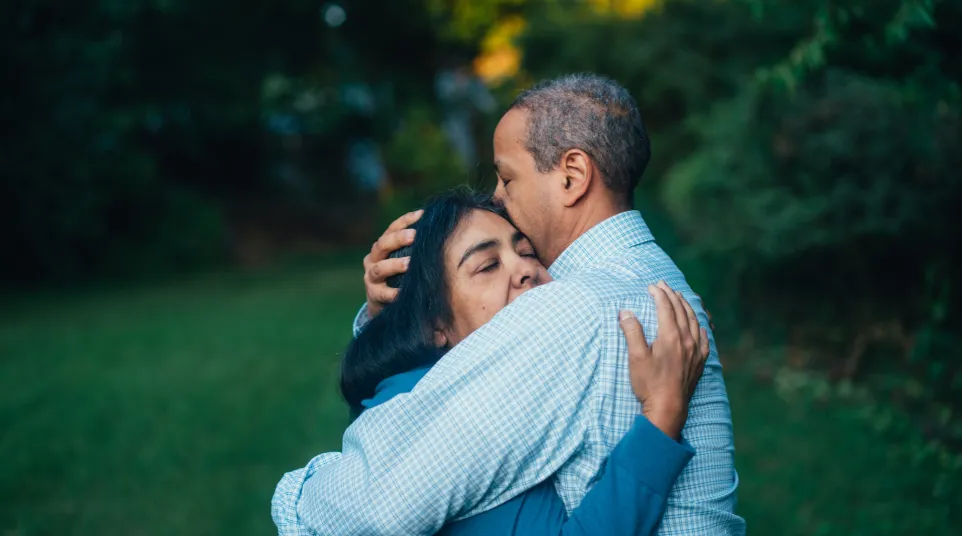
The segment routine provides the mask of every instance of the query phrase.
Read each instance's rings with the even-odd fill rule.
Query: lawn
[[[338,353],[350,336],[350,323],[363,295],[358,261],[341,258],[322,263],[324,270],[301,266],[269,273],[212,275],[171,282],[60,293],[48,292],[6,300],[0,320],[0,535],[54,534],[268,534],[273,531],[268,504],[279,475],[306,462],[314,453],[337,448],[347,415],[335,389]],[[787,402],[735,365],[727,370],[737,437],[741,512],[754,534],[951,534],[949,502],[932,496],[939,476],[910,461],[912,456],[901,443],[877,434],[853,408],[840,405],[815,408],[803,402]]]

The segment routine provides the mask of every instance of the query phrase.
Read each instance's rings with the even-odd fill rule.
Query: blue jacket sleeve
[[[676,442],[664,434],[642,416],[638,416],[632,427],[610,455],[602,476],[569,518],[562,501],[549,481],[543,483],[494,509],[460,521],[447,524],[438,535],[447,536],[479,536],[484,534],[546,536],[635,535],[655,534],[665,509],[668,493],[677,478],[694,454],[693,448],[685,442]]]

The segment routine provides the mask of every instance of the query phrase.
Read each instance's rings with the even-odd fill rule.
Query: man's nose
[[[503,187],[502,182],[498,179],[496,186],[493,196],[496,201],[503,203]]]

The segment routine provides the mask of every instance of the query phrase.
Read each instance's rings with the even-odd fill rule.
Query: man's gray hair
[[[541,82],[520,94],[512,104],[511,109],[523,109],[529,113],[526,148],[531,153],[540,172],[545,173],[555,168],[566,151],[576,148],[586,152],[601,172],[605,185],[616,194],[624,194],[631,206],[631,195],[650,159],[650,146],[636,102],[627,90],[612,80],[595,74],[572,74]]]

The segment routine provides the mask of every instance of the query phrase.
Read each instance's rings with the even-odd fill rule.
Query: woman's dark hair
[[[388,279],[388,285],[400,289],[396,300],[383,308],[380,314],[369,321],[347,347],[342,360],[340,384],[342,394],[355,415],[361,411],[361,401],[372,397],[378,384],[388,377],[420,367],[429,366],[439,359],[446,349],[436,348],[434,333],[437,328],[449,326],[453,320],[449,297],[447,275],[445,269],[445,250],[448,240],[457,230],[462,221],[474,210],[482,210],[494,213],[507,219],[506,212],[487,195],[479,194],[467,189],[458,189],[435,197],[426,203],[422,217],[410,227],[416,229],[415,243],[395,252],[392,257],[411,257],[407,272]]]

